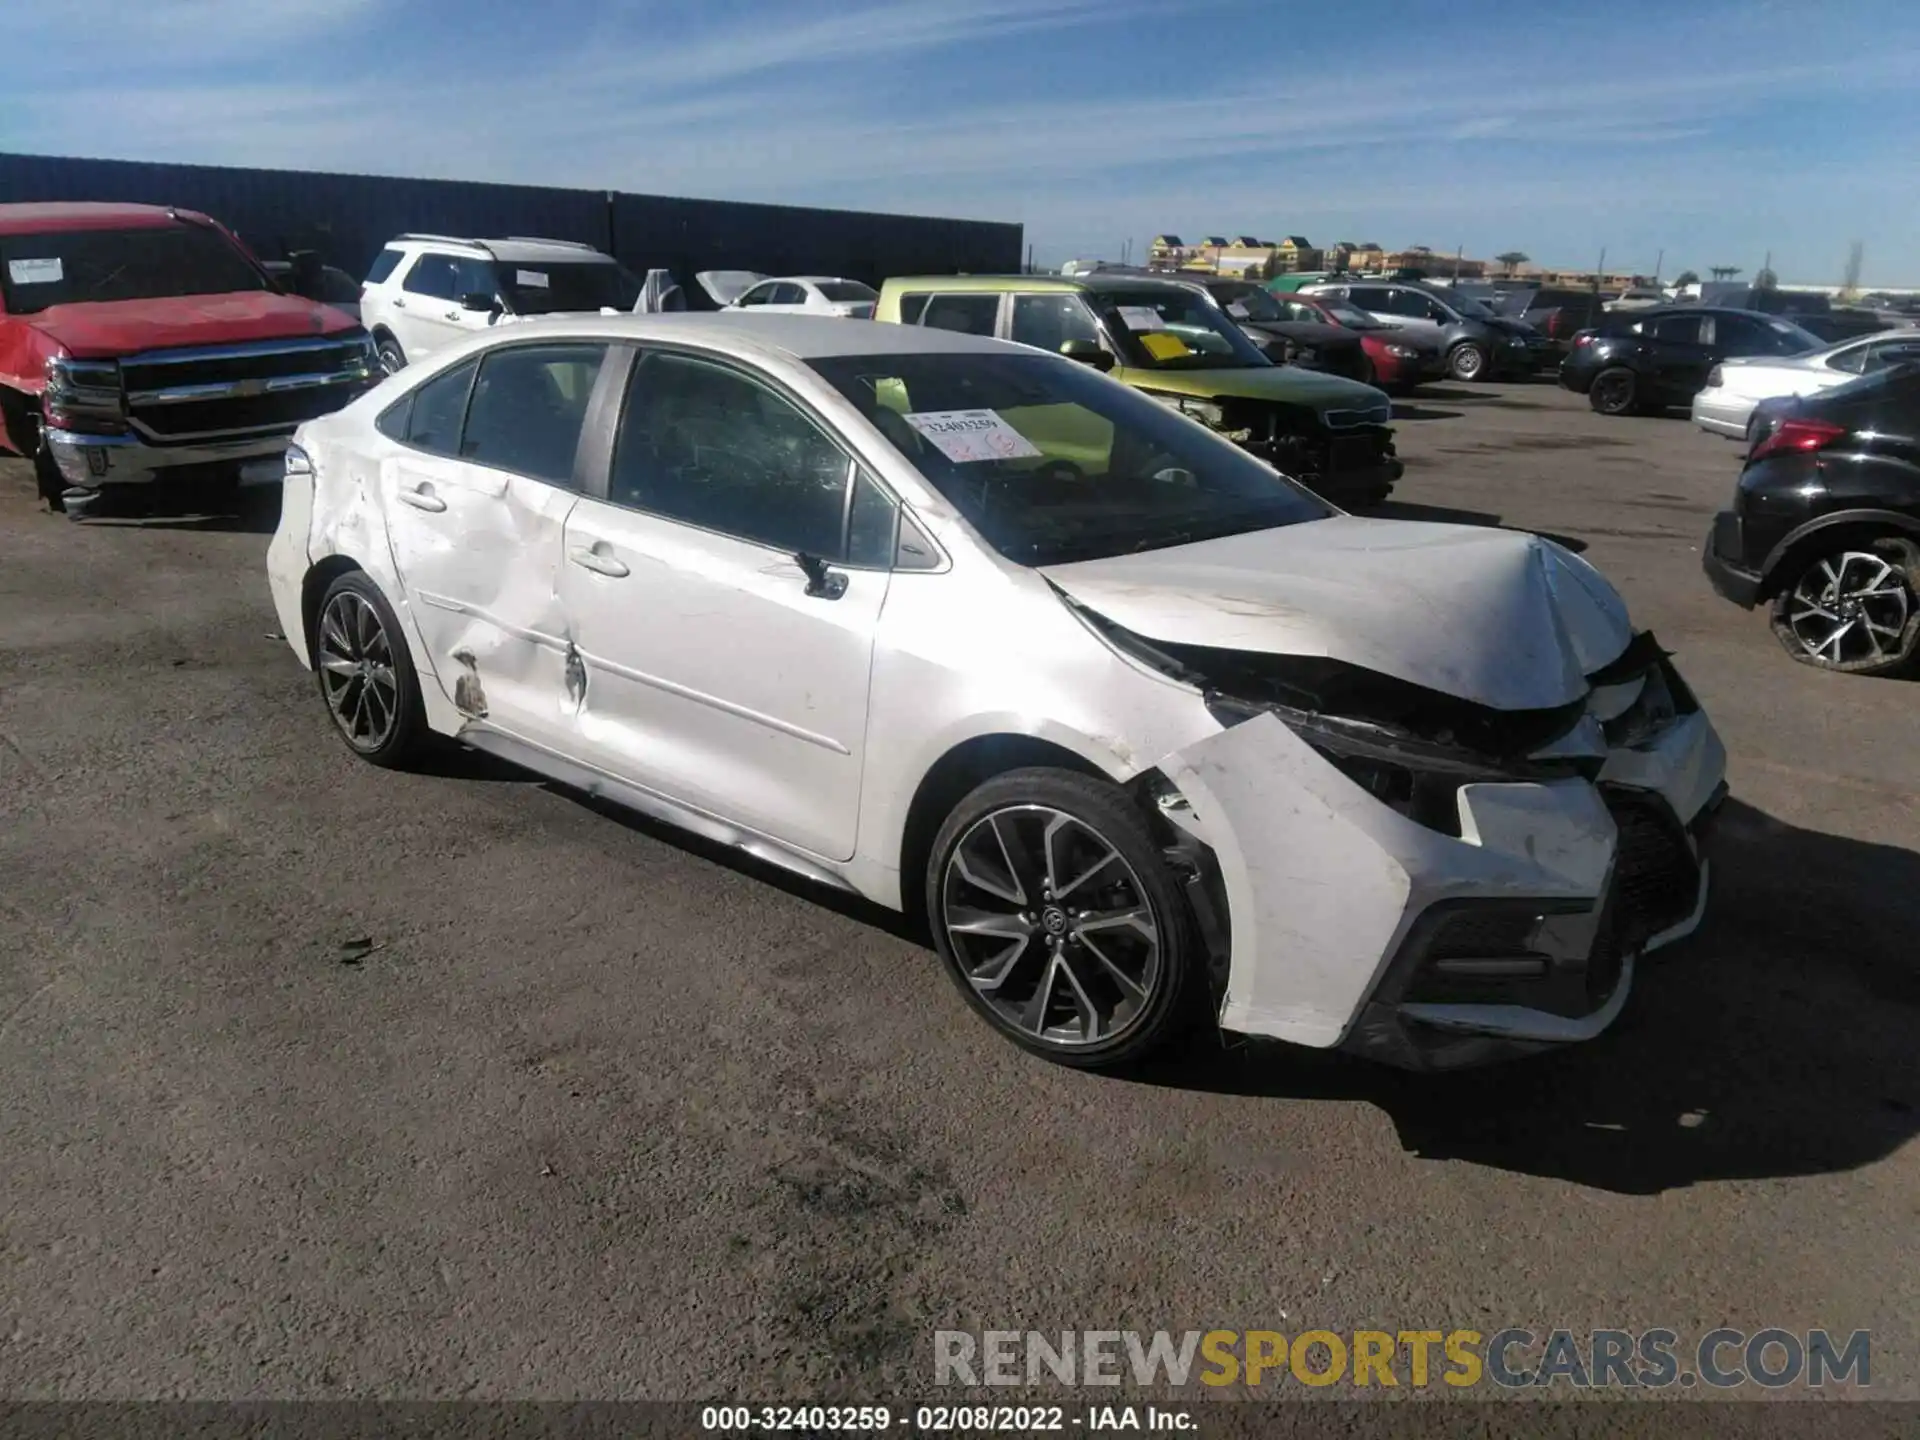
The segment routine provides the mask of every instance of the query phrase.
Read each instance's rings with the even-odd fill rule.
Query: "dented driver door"
[[[556,591],[565,522],[578,500],[572,470],[585,408],[605,347],[549,344],[504,347],[415,391],[405,442],[394,446],[382,463],[381,482],[394,558],[436,682],[466,718],[549,747],[564,744],[573,731],[567,700],[569,638]]]

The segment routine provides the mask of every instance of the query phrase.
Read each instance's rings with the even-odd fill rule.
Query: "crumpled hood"
[[[1389,396],[1377,388],[1332,374],[1279,365],[1246,366],[1188,369],[1129,367],[1114,371],[1115,377],[1144,391],[1207,398],[1239,398],[1272,401],[1303,406],[1319,411],[1343,409],[1381,409],[1390,405]]]
[[[1266,653],[1327,657],[1499,710],[1533,710],[1569,705],[1588,693],[1587,677],[1619,656],[1633,636],[1624,600],[1596,570],[1564,548],[1536,536],[1502,529],[1338,517],[1113,558],[1043,567],[1042,573],[1075,602],[1152,641]]]
[[[23,318],[77,358],[109,358],[158,349],[205,346],[263,340],[311,337],[354,329],[357,322],[343,312],[303,298],[269,291],[235,293],[57,305]]]

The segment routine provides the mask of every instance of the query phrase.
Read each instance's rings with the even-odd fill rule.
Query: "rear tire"
[[[999,1033],[1031,1052],[1072,1068],[1105,1069],[1129,1064],[1172,1042],[1189,1024],[1206,989],[1203,954],[1186,903],[1143,814],[1113,783],[1068,770],[1034,766],[1009,772],[978,785],[947,817],[932,845],[925,878],[927,915],[944,967],[969,1004]]]
[[[1612,416],[1628,415],[1636,411],[1639,405],[1638,378],[1630,369],[1620,366],[1611,366],[1599,372],[1592,381],[1588,395],[1591,409],[1596,413]]]
[[[392,769],[405,769],[430,745],[431,737],[417,675],[401,624],[377,586],[364,571],[344,572],[330,584],[320,601],[309,645],[317,687],[337,732],[355,754],[371,764]]]
[[[1855,539],[1813,556],[1773,599],[1769,618],[1777,640],[1794,660],[1821,670],[1874,677],[1904,674],[1912,670],[1920,643],[1920,598],[1916,597],[1916,576],[1920,574],[1920,548],[1902,539]]]

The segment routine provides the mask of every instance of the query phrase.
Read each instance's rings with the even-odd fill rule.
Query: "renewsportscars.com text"
[[[1447,1387],[1692,1388],[1871,1385],[1870,1332],[1714,1329],[1690,1343],[1669,1329],[1536,1332],[1513,1327],[1488,1334],[1474,1330],[1330,1331],[1106,1331],[935,1331],[934,1380],[937,1385],[1210,1386],[1346,1385],[1363,1389]]]

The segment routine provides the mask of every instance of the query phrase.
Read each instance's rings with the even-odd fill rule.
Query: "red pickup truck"
[[[146,205],[61,203],[0,205],[0,448],[33,459],[41,495],[50,508],[79,518],[115,491],[209,482],[224,487],[278,478],[287,441],[298,424],[339,408],[374,383],[380,374],[371,340],[351,316],[282,290],[237,237],[204,214]]]

